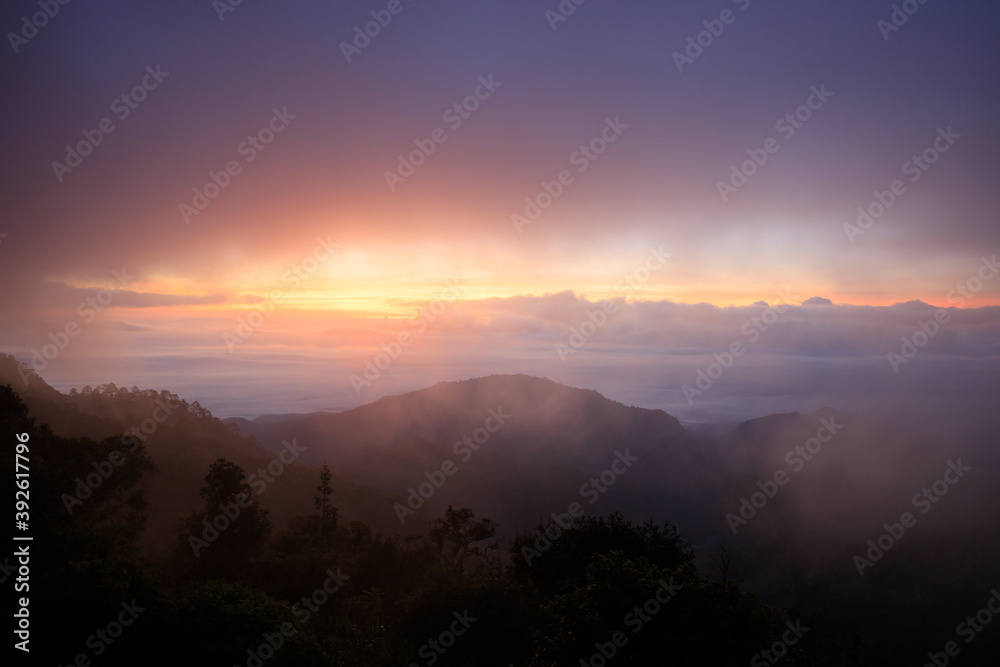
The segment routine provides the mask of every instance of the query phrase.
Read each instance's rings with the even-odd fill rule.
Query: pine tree
[[[314,498],[314,504],[319,511],[320,525],[320,541],[323,542],[328,528],[332,531],[336,529],[337,517],[337,511],[330,502],[330,496],[334,493],[330,483],[332,475],[328,466],[325,462],[320,470],[320,484],[317,488],[318,493]]]

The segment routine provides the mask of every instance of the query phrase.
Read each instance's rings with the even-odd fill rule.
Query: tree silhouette
[[[736,566],[734,562],[734,552],[731,544],[727,542],[725,543],[720,543],[717,550],[711,560],[711,567],[718,576],[721,583],[724,589],[728,589],[730,585],[736,584],[737,573]]]
[[[455,510],[449,504],[444,518],[435,520],[429,534],[431,542],[437,546],[441,552],[460,565],[470,556],[486,556],[487,550],[499,548],[496,542],[485,545],[480,544],[494,537],[498,524],[491,520],[484,518],[477,521],[473,510],[466,508]]]
[[[119,451],[119,437],[108,437],[98,442],[84,437],[59,437],[45,424],[37,424],[28,406],[9,385],[0,385],[0,431],[8,444],[7,466],[0,478],[0,496],[11,499],[30,499],[30,534],[34,542],[15,543],[15,551],[29,552],[32,578],[30,583],[31,613],[44,608],[44,619],[59,631],[32,633],[30,648],[38,663],[56,663],[80,650],[79,638],[93,631],[95,614],[103,618],[106,610],[120,608],[121,600],[141,596],[148,585],[144,568],[141,538],[145,525],[147,505],[141,487],[143,476],[156,469],[142,448],[126,453]],[[0,579],[13,589],[17,577],[27,572],[26,561],[9,554],[0,559]],[[29,591],[26,577],[21,590]],[[19,461],[29,472],[15,466]],[[66,606],[67,598],[76,602]],[[14,477],[19,473],[30,477]]]
[[[182,536],[186,547],[190,547],[197,559],[196,569],[209,576],[232,575],[265,545],[270,535],[271,525],[267,511],[261,508],[253,493],[242,468],[234,463],[220,457],[215,463],[211,464],[204,479],[205,485],[198,492],[205,501],[205,509],[193,514],[185,524],[187,535]]]
[[[337,510],[330,502],[330,496],[334,493],[330,483],[332,475],[328,466],[325,462],[320,470],[320,484],[317,488],[318,493],[314,498],[314,505],[319,511],[319,517],[320,521],[319,530],[319,535],[320,543],[323,543],[328,529],[331,532],[336,530],[337,520]]]

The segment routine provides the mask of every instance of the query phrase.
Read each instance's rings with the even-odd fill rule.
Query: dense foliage
[[[75,663],[81,654],[93,664],[161,664],[197,657],[197,664],[242,665],[554,665],[743,664],[781,639],[794,621],[811,630],[789,647],[781,664],[806,664],[820,633],[793,612],[777,613],[731,583],[698,575],[692,553],[671,524],[634,524],[618,515],[570,521],[557,517],[516,538],[505,553],[495,539],[497,524],[464,508],[448,508],[423,536],[386,537],[359,520],[339,526],[329,470],[316,471],[314,501],[277,533],[240,467],[223,458],[208,466],[198,495],[203,509],[177,519],[176,547],[169,558],[150,558],[141,546],[146,504],[137,483],[155,467],[141,444],[128,451],[91,494],[68,507],[63,494],[73,494],[82,471],[97,470],[121,447],[121,439],[62,438],[30,419],[23,403],[9,387],[0,387],[0,433],[29,433],[32,480],[33,552],[32,568],[33,656],[59,665]],[[10,494],[10,476],[4,476],[2,491]]]

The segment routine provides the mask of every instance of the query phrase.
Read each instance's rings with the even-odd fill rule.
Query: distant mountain
[[[540,519],[567,513],[576,503],[586,515],[605,515],[616,510],[635,520],[673,521],[695,549],[701,566],[710,572],[718,545],[730,545],[736,577],[771,604],[796,606],[862,637],[928,635],[948,639],[958,621],[979,608],[993,585],[1000,540],[996,527],[1000,522],[1000,458],[990,424],[865,418],[827,407],[812,414],[778,414],[731,425],[683,425],[667,412],[626,406],[593,392],[526,375],[500,375],[440,384],[343,412],[220,420],[175,395],[107,386],[62,395],[34,376],[24,381],[12,357],[0,356],[0,384],[12,384],[39,421],[50,423],[58,434],[101,438],[128,430],[149,417],[157,400],[180,405],[149,437],[148,452],[161,470],[147,480],[153,509],[148,532],[172,538],[177,519],[198,505],[197,490],[210,462],[225,456],[252,472],[274,459],[288,441],[305,449],[260,498],[279,524],[288,517],[311,512],[317,466],[326,461],[336,476],[334,502],[344,522],[356,517],[387,533],[420,533],[446,506],[467,507],[500,523],[500,536],[531,530]],[[857,560],[907,511],[916,516],[916,524],[860,573]],[[958,467],[968,472],[946,485],[942,479]],[[939,493],[934,501],[917,501],[929,489]],[[902,640],[886,652],[913,650]]]
[[[329,411],[318,411],[310,413],[303,413],[267,414],[261,415],[249,420],[242,418],[230,418],[223,421],[239,423],[246,421],[255,424],[267,424],[278,423],[286,421],[319,415],[330,414],[335,414]]]
[[[664,411],[623,406],[593,391],[568,387],[546,379],[517,375],[448,382],[337,414],[314,415],[268,424],[239,421],[239,428],[274,451],[290,436],[308,445],[312,460],[326,460],[340,474],[402,497],[428,481],[428,474],[445,482],[432,493],[434,508],[421,508],[413,518],[431,515],[450,503],[498,520],[505,536],[578,502],[589,515],[619,510],[632,519],[673,520],[698,552],[701,565],[708,570],[720,544],[731,545],[737,577],[771,603],[795,605],[852,630],[868,633],[888,625],[936,629],[944,608],[956,618],[992,585],[988,576],[1000,551],[1000,539],[991,527],[1000,522],[995,490],[1000,487],[1000,458],[974,424],[964,431],[862,417],[826,407],[811,414],[774,414],[734,425],[695,425],[689,430]],[[905,539],[861,577],[854,559],[907,510],[922,518]],[[941,478],[949,462],[977,460],[976,469],[923,517],[912,497]],[[593,484],[615,459],[616,450],[638,458],[604,493],[592,494]],[[510,416],[474,453],[461,443],[483,426],[491,410]],[[455,464],[453,476],[438,478],[444,460]]]
[[[467,506],[500,522],[504,532],[526,527],[578,501],[590,514],[619,510],[631,517],[669,516],[694,532],[707,504],[690,504],[692,494],[711,499],[717,488],[710,462],[676,419],[665,412],[625,406],[590,390],[571,388],[546,379],[522,375],[499,375],[456,382],[443,382],[424,390],[386,398],[343,413],[310,415],[274,423],[228,420],[275,452],[288,437],[306,445],[310,462],[328,462],[339,474],[377,487],[388,493],[406,496],[437,475],[448,460],[456,469],[432,495],[435,507]],[[619,483],[614,472],[604,474],[613,484],[603,493],[600,475],[614,466],[623,472]],[[626,469],[615,453],[635,458]]]
[[[178,520],[203,504],[197,493],[210,464],[224,457],[243,467],[248,476],[268,467],[277,457],[252,438],[241,435],[236,429],[215,418],[196,402],[192,404],[167,391],[128,389],[110,384],[62,395],[33,372],[25,373],[14,357],[0,354],[0,385],[11,385],[29,408],[31,417],[50,426],[54,433],[66,437],[87,437],[98,441],[130,432],[133,427],[155,427],[147,437],[146,449],[159,471],[147,475],[143,483],[150,502],[150,513],[146,532],[148,545],[157,549],[167,548],[176,541],[176,528]],[[261,506],[270,511],[276,530],[280,530],[290,517],[313,513],[313,497],[318,481],[318,471],[307,456],[286,466],[260,496]],[[397,499],[356,481],[335,477],[332,484],[335,490],[334,498],[342,523],[361,520],[384,532],[416,532],[425,526],[417,520],[403,530],[390,508]],[[82,469],[79,474],[83,477],[94,470]],[[161,424],[152,418],[167,416]]]

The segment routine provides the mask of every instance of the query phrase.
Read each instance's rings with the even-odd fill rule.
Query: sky
[[[1000,318],[997,159],[1000,154],[1000,6],[986,0],[943,2],[695,0],[677,2],[408,0],[351,3],[242,1],[11,1],[0,8],[4,177],[0,183],[0,350],[14,355],[59,389],[106,383],[174,390],[223,416],[344,409],[442,381],[495,373],[527,373],[601,391],[611,398],[697,420],[723,421],[832,404],[843,408],[936,400],[943,391],[966,408],[994,397]],[[695,384],[714,362],[723,371],[706,391]],[[736,342],[746,350],[722,368]],[[919,353],[894,363],[908,343]]]

